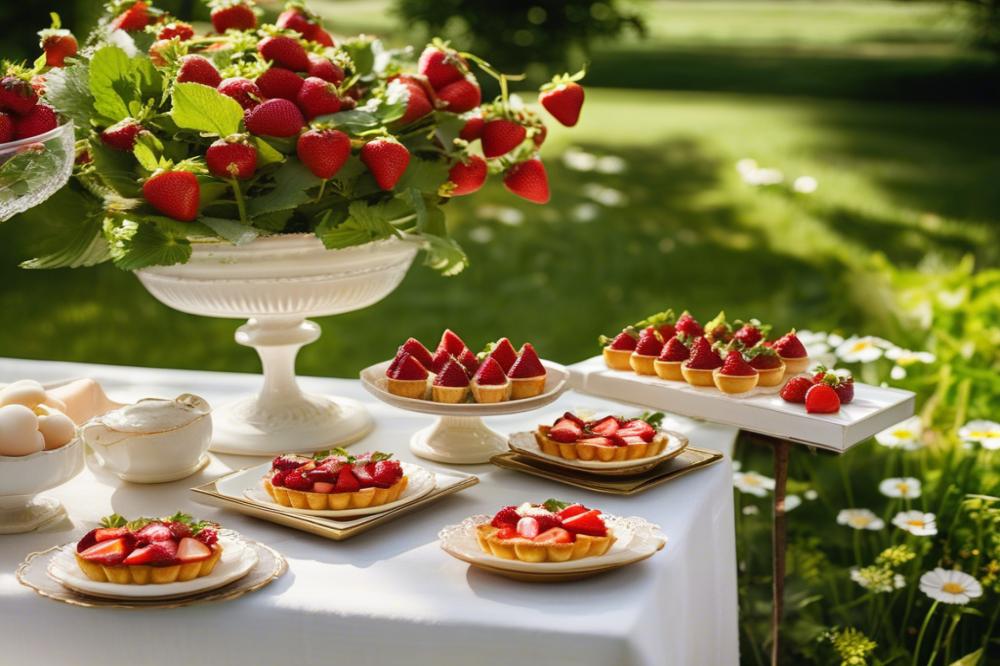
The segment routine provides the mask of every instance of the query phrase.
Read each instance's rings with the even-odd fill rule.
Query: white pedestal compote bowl
[[[295,378],[295,359],[299,348],[320,338],[320,327],[306,317],[334,315],[364,308],[384,298],[400,284],[420,247],[414,242],[394,239],[338,250],[327,250],[314,235],[298,234],[264,238],[239,246],[222,243],[195,244],[188,264],[137,270],[139,280],[154,297],[176,310],[203,316],[249,319],[236,330],[236,342],[256,349],[263,365],[264,382],[260,393],[214,410],[214,432],[211,450],[222,453],[268,456],[290,451],[316,451],[357,441],[370,431],[373,419],[358,401],[302,393]]]

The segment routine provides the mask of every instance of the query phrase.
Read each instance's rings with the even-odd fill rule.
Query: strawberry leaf
[[[210,228],[222,238],[230,242],[235,245],[243,245],[256,239],[260,234],[257,230],[244,224],[237,220],[222,218],[201,216],[198,221]]]
[[[178,127],[206,132],[224,137],[238,132],[243,116],[243,110],[235,100],[205,85],[187,82],[175,84],[172,98],[173,104],[170,115]]]
[[[94,114],[94,99],[90,89],[88,63],[81,61],[68,67],[51,69],[46,75],[45,94],[46,101],[59,110],[60,114],[68,118],[74,122],[78,138],[84,136],[91,126],[90,120]]]
[[[659,429],[662,425],[665,415],[663,412],[651,412],[647,411],[640,416],[640,420],[644,421],[654,428]]]
[[[544,508],[553,513],[555,513],[564,509],[571,505],[571,503],[562,501],[556,499],[550,498],[543,503]]]
[[[308,194],[307,189],[320,186],[321,180],[315,176],[300,162],[296,160],[290,160],[278,168],[274,176],[274,187],[268,192],[253,197],[248,203],[248,213],[253,218],[278,211],[293,209],[304,203],[308,202],[312,197]]]
[[[127,522],[125,518],[116,513],[101,518],[100,523],[101,526],[107,528],[116,528],[125,526]]]
[[[84,194],[76,184],[70,184],[56,193],[42,204],[22,214],[30,226],[38,229],[41,240],[35,250],[40,255],[21,264],[21,268],[32,269],[90,266],[107,261],[110,257],[107,243],[102,234],[102,225],[104,214],[97,200]]]
[[[106,223],[104,232],[110,248],[110,254],[116,266],[129,271],[155,265],[172,265],[186,262],[189,258],[192,250],[188,239],[180,235],[164,230],[161,225],[126,220],[116,224],[110,221]]]

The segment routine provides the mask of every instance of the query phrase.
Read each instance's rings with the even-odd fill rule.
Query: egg
[[[48,393],[46,398],[42,404],[52,408],[64,414],[67,414],[67,407],[64,401]]]
[[[9,456],[24,456],[43,450],[45,446],[44,436],[38,431],[38,418],[32,410],[20,404],[12,404],[0,407],[0,455]]]
[[[39,405],[35,410],[38,420],[38,430],[43,436],[45,449],[50,450],[66,445],[76,437],[76,425],[70,418],[63,413],[46,405]]]
[[[31,408],[45,401],[47,396],[44,388],[39,382],[32,380],[19,380],[8,385],[0,391],[0,405],[21,405]]]

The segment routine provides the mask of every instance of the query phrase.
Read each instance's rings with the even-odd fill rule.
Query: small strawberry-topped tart
[[[804,346],[798,338],[794,329],[774,342],[772,346],[786,366],[786,370],[788,374],[796,374],[804,371],[808,368],[809,362],[808,353]]]
[[[740,350],[729,350],[722,367],[713,370],[713,380],[717,388],[721,391],[728,394],[740,394],[749,392],[757,386],[759,377],[758,372],[746,360]]]
[[[539,447],[545,454],[571,460],[618,462],[656,456],[665,449],[669,441],[668,436],[659,430],[657,426],[663,415],[659,413],[638,419],[627,419],[623,417],[610,415],[595,419],[585,420],[571,412],[567,412],[550,426],[540,425],[534,434]]]
[[[734,334],[733,326],[728,321],[724,311],[720,311],[716,317],[704,325],[704,336],[709,342],[713,344],[727,345],[733,338]]]
[[[397,358],[401,352],[405,352],[409,354],[426,369],[432,371],[433,361],[433,356],[429,350],[417,339],[410,337],[404,344],[400,346],[397,352]]]
[[[604,521],[600,510],[550,499],[542,504],[524,503],[518,506],[507,506],[499,510],[490,522],[476,525],[476,537],[480,547],[484,552],[503,559],[530,562],[564,562],[589,557],[598,557],[606,554],[617,539]]]
[[[662,379],[677,381],[684,381],[680,365],[690,357],[690,351],[681,340],[681,336],[674,336],[667,341],[653,365],[655,374]]]
[[[425,396],[429,374],[428,370],[411,354],[401,349],[386,371],[386,388],[390,393],[403,397],[420,399]]]
[[[506,401],[510,399],[512,388],[511,381],[504,372],[498,362],[491,358],[486,358],[479,367],[471,382],[471,390],[476,403],[496,403]]]
[[[785,365],[773,348],[762,344],[758,344],[746,350],[745,354],[749,359],[749,363],[758,373],[758,387],[771,387],[778,386],[783,380],[786,370]]]
[[[432,400],[436,402],[453,404],[463,402],[468,398],[470,390],[470,380],[466,369],[455,359],[451,357],[437,374],[432,384]]]
[[[141,518],[130,521],[116,514],[102,518],[100,527],[90,531],[76,545],[76,561],[80,569],[91,581],[121,584],[163,584],[187,581],[210,575],[224,551],[218,541],[218,525],[205,521],[196,521],[186,514],[178,513],[166,518]]]
[[[639,375],[655,375],[654,362],[661,352],[663,347],[663,341],[659,332],[654,326],[648,326],[642,332],[630,357],[630,367]]]
[[[763,324],[758,319],[752,319],[747,322],[736,321],[737,330],[733,335],[733,339],[741,344],[743,348],[748,350],[760,344],[765,338],[771,327]]]
[[[264,488],[274,501],[280,505],[299,509],[324,510],[363,509],[396,501],[407,486],[408,480],[399,462],[391,459],[391,454],[376,451],[354,456],[340,448],[307,456],[290,454],[278,456],[273,460],[271,469],[263,479]]]
[[[484,351],[484,356],[492,358],[498,362],[505,373],[510,373],[511,368],[518,359],[518,353],[509,339],[504,337],[495,342],[489,343]]]
[[[543,393],[546,379],[546,371],[531,343],[524,343],[516,359],[506,372],[511,382],[511,399],[519,399],[535,397]]]
[[[681,374],[687,383],[694,386],[714,386],[713,371],[723,366],[723,360],[705,337],[698,337],[693,341],[690,351],[690,357],[681,364]]]
[[[443,350],[452,356],[459,358],[468,347],[464,341],[455,333],[450,329],[446,329],[443,333],[436,350],[439,352]]]
[[[604,344],[602,353],[606,364],[609,368],[616,370],[631,370],[631,356],[638,344],[638,335],[631,329],[625,329],[611,340],[603,336],[600,341]]]
[[[688,339],[693,339],[704,335],[704,330],[700,324],[688,311],[684,311],[678,318],[675,324],[675,331],[677,335],[682,336]]]

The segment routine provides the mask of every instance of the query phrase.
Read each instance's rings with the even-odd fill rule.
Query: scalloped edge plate
[[[534,432],[514,432],[509,439],[509,447],[517,453],[540,459],[551,464],[576,470],[584,470],[590,473],[611,473],[618,474],[643,472],[665,461],[680,455],[688,447],[689,441],[685,436],[675,432],[662,429],[658,432],[667,436],[669,440],[668,444],[659,455],[617,462],[611,462],[572,460],[544,453],[538,444]]]

